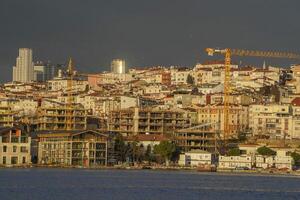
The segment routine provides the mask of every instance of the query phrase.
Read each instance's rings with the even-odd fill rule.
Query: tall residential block
[[[16,60],[16,66],[13,67],[13,81],[26,83],[34,80],[34,71],[32,59],[32,49],[26,48],[20,48],[19,51],[19,55]]]
[[[113,61],[112,59],[111,66],[111,71],[112,73],[121,74],[125,74],[126,72],[125,60],[118,59],[114,59]]]

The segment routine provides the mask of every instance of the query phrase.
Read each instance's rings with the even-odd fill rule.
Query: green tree
[[[122,162],[126,161],[127,147],[127,145],[126,145],[122,136],[123,135],[117,135],[115,138],[114,143],[115,141],[114,149],[117,161],[121,161]]]
[[[247,140],[247,137],[245,132],[239,132],[238,135],[238,140],[239,142],[243,142]]]
[[[300,154],[295,152],[292,152],[291,155],[292,158],[294,159],[295,163],[300,162]]]
[[[257,149],[258,154],[265,156],[277,155],[276,154],[276,152],[269,148],[265,146],[261,147]]]
[[[135,142],[131,143],[131,144],[133,155],[133,161],[138,162],[142,162],[142,160],[144,160],[145,153],[144,149],[143,144],[140,145],[139,146],[137,142]]]
[[[166,165],[169,166],[169,162],[173,154],[176,150],[176,146],[172,142],[166,141],[161,141],[159,145],[155,145],[154,148],[154,153],[161,156],[161,157],[166,160],[165,161]]]
[[[145,160],[149,162],[149,163],[155,160],[154,155],[153,156],[151,145],[148,145],[145,152]]]
[[[194,81],[195,82],[193,77],[189,74],[187,77],[186,83],[192,85],[194,85]]]
[[[231,149],[227,152],[227,156],[240,156],[241,152],[240,154],[240,149],[238,148],[233,148]]]

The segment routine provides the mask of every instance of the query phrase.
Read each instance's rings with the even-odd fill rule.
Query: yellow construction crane
[[[73,85],[74,71],[73,61],[72,58],[70,58],[68,63],[67,74],[67,95],[66,112],[66,124],[67,130],[71,130],[73,129],[72,124],[73,126],[73,112],[74,98],[72,92]]]
[[[248,50],[234,49],[230,49],[228,48],[224,49],[206,48],[206,52],[207,52],[209,56],[213,56],[215,54],[221,54],[225,55],[225,67],[224,88],[224,110],[223,108],[224,114],[224,132],[223,134],[225,146],[229,135],[230,135],[231,131],[229,124],[229,98],[231,90],[230,82],[231,80],[230,68],[231,64],[231,56],[240,56],[261,57],[279,58],[296,59],[300,59],[300,55],[292,53],[280,52],[262,51]]]

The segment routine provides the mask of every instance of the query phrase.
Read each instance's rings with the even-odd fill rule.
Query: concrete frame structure
[[[67,123],[68,113],[69,115],[68,109],[71,109],[71,124],[72,130],[86,130],[87,110],[79,106],[68,108],[65,106],[61,106],[53,107],[55,106],[51,107],[42,107],[39,109],[39,113],[38,130],[67,130]]]
[[[7,106],[0,106],[0,127],[12,127],[14,125],[15,121],[15,113],[12,111],[11,107]]]
[[[177,110],[169,110],[150,108],[146,109],[134,108],[125,109],[124,110],[111,112],[108,118],[108,126],[109,124],[108,131],[118,132],[125,136],[135,135],[140,134],[161,134],[172,135],[176,129],[180,129],[190,127],[192,123],[188,112]]]

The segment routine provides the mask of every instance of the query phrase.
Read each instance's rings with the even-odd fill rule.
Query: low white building
[[[251,169],[254,165],[255,160],[254,160],[253,156],[246,155],[242,155],[240,156],[220,156],[219,159],[219,168],[229,169],[242,168],[247,168]]]
[[[195,151],[186,152],[185,154],[181,154],[180,157],[178,164],[182,166],[189,166],[196,167],[200,165],[206,165],[213,164],[214,158],[213,154],[206,151],[200,150],[193,150]]]
[[[49,92],[50,91],[62,91],[66,92],[68,88],[68,80],[63,78],[59,78],[57,77],[52,80],[48,80],[47,83]],[[85,91],[88,86],[88,81],[84,80],[77,80],[75,78],[72,82],[72,92],[80,92]]]

